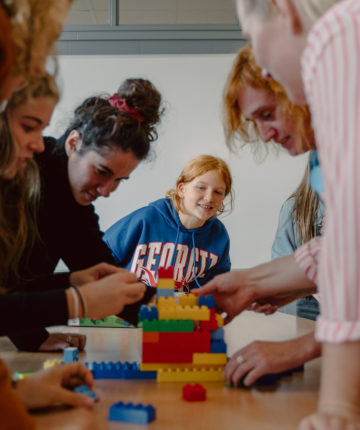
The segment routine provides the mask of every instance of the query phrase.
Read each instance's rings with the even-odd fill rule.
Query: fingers
[[[78,407],[92,408],[94,406],[95,400],[89,396],[82,394],[74,392],[70,390],[64,388],[60,388],[61,392],[59,392],[59,402],[69,406]]]
[[[98,273],[99,279],[118,272],[126,272],[126,270],[107,263],[100,263],[93,267],[98,271]]]
[[[70,385],[73,378],[80,378],[81,384],[85,384],[92,388],[93,388],[93,383],[94,381],[92,372],[81,362],[75,362],[73,363],[65,364],[56,368],[62,373],[62,386],[66,386]]]

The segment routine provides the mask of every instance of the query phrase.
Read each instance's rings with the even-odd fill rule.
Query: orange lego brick
[[[158,343],[159,341],[159,333],[157,332],[143,332],[143,334],[142,339],[143,343]]]

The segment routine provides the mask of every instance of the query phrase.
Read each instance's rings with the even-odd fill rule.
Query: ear
[[[77,151],[81,148],[82,142],[80,133],[76,130],[72,130],[68,136],[65,143],[65,150],[67,155],[69,156],[73,153]]]
[[[185,184],[183,183],[179,183],[177,187],[177,193],[180,198],[183,198],[184,196],[184,192]]]
[[[294,35],[298,35],[302,34],[303,28],[301,18],[293,0],[272,0],[273,3],[278,9],[288,24],[291,31]]]

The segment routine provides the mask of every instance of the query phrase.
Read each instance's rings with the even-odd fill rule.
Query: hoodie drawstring
[[[195,236],[194,232],[192,232],[192,236],[193,250],[193,265],[194,279],[197,286],[199,288],[201,287],[200,283],[198,281],[196,274],[196,264],[195,266],[196,254],[195,241],[194,236]]]

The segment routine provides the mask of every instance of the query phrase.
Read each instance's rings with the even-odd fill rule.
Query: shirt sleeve
[[[323,17],[310,33],[308,44],[303,56],[303,75],[306,93],[312,115],[321,165],[323,169],[325,188],[326,222],[320,252],[314,252],[310,245],[297,253],[297,260],[319,284],[321,299],[321,314],[316,327],[317,340],[333,343],[360,341],[360,143],[360,11],[355,2],[344,1]],[[318,263],[319,267],[318,275],[313,267]]]
[[[280,213],[278,227],[275,236],[271,251],[271,259],[275,259],[292,254],[297,248],[296,240],[296,236],[293,216],[292,211],[294,202],[293,198],[286,201],[282,207]]]

